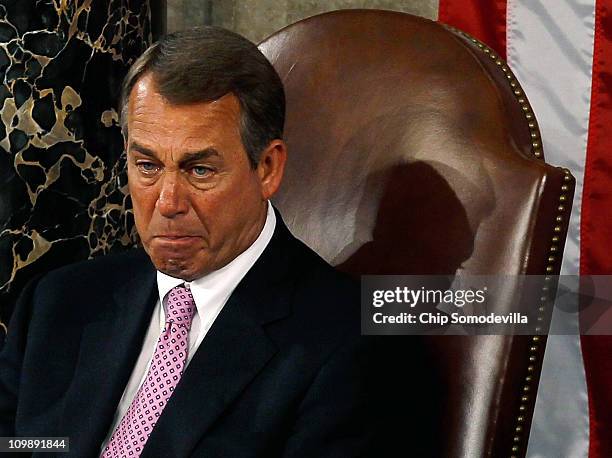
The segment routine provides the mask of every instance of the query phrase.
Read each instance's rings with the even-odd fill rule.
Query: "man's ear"
[[[262,199],[270,199],[277,191],[280,186],[284,172],[287,155],[287,148],[285,144],[282,140],[278,139],[272,141],[261,154],[256,170],[260,180],[262,192]]]

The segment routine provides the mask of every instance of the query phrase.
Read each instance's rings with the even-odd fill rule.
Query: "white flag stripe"
[[[523,87],[533,107],[541,129],[547,162],[569,168],[577,179],[576,189],[561,274],[579,274],[580,248],[580,211],[588,135],[595,22],[595,0],[507,0],[507,60]],[[587,458],[589,432],[587,391],[578,330],[578,320],[575,316],[571,326],[577,331],[575,336],[551,336],[548,340],[527,453],[528,458],[560,457]],[[552,320],[561,319],[555,315]]]
[[[507,15],[507,50],[508,62],[524,88],[536,114],[543,137],[545,155],[548,162],[570,168],[577,181],[571,220],[561,274],[579,274],[580,247],[579,221],[586,154],[590,103],[594,33],[595,0],[576,0],[570,3],[557,0],[508,0]]]

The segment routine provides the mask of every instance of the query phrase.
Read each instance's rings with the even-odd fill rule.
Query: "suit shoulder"
[[[94,287],[102,282],[106,284],[114,281],[140,268],[152,268],[149,259],[144,250],[140,249],[129,249],[123,252],[110,254],[66,265],[51,271],[44,275],[39,282],[39,289],[54,289],[61,288],[63,284],[67,287],[73,287],[76,285],[87,285]]]
[[[338,270],[332,266],[313,250],[301,241],[297,240],[299,245],[297,249],[302,253],[299,260],[300,266],[300,278],[303,283],[314,291],[322,290],[328,293],[336,293],[341,294],[354,293],[359,290],[359,282],[345,273]]]
[[[298,249],[301,253],[299,257],[299,273],[296,288],[295,298],[297,306],[295,312],[305,320],[314,316],[318,317],[317,321],[322,328],[329,327],[343,328],[347,326],[353,326],[358,322],[360,314],[360,285],[359,281],[336,269],[328,263],[315,252],[302,242],[298,241],[300,245]]]

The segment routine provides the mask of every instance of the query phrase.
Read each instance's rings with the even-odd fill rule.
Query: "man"
[[[136,226],[143,248],[62,268],[30,284],[23,292],[11,322],[6,345],[0,357],[0,436],[69,436],[71,456],[214,457],[362,457],[368,429],[365,425],[367,396],[364,352],[360,350],[358,293],[354,284],[339,274],[290,234],[269,201],[281,184],[287,152],[283,142],[284,94],[279,76],[255,46],[236,34],[217,28],[200,28],[170,35],[151,47],[134,65],[125,79],[121,109],[126,142],[129,184]]]

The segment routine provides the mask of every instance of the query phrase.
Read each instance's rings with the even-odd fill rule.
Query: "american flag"
[[[547,161],[555,165],[569,168],[577,180],[573,210],[561,273],[571,275],[612,275],[612,0],[439,0],[439,21],[466,31],[490,46],[505,58],[519,80],[535,111],[543,137],[544,150]],[[612,457],[612,336],[571,336],[549,336],[527,453],[528,457],[579,457],[597,458]],[[578,318],[572,325],[578,331],[580,324]]]

